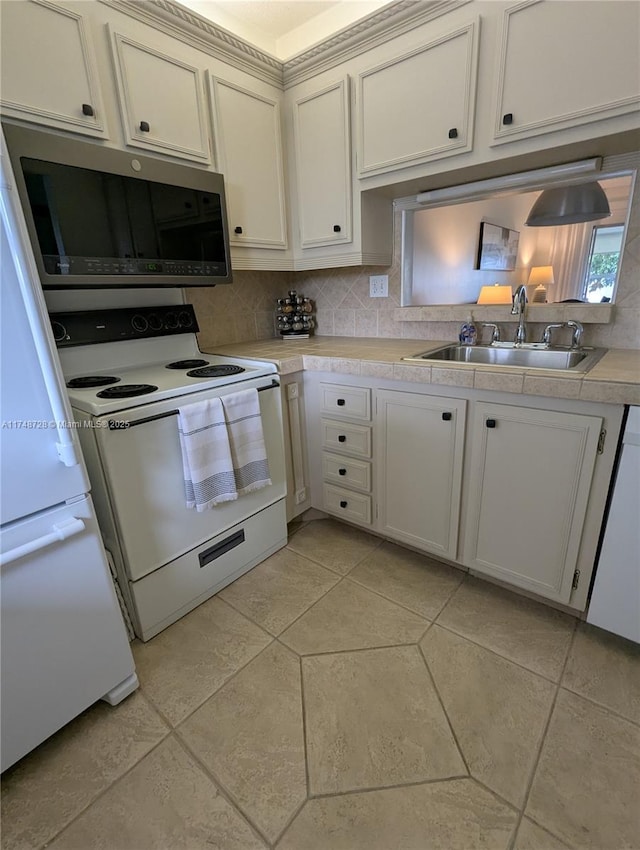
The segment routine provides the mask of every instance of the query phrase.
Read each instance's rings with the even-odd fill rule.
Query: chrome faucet
[[[565,327],[565,323],[562,322],[558,323],[552,323],[546,326],[543,333],[542,337],[542,341],[545,345],[549,346],[551,339],[551,331],[555,329],[561,329]]]
[[[500,333],[500,329],[498,325],[494,323],[482,323],[481,327],[482,329],[487,328],[492,328],[491,341],[492,343],[499,342],[501,338]]]
[[[572,320],[568,320],[565,326],[572,329],[572,337],[571,348],[580,348],[581,346],[582,335],[584,331],[583,325],[580,322]]]
[[[523,344],[526,340],[525,309],[526,305],[526,289],[524,285],[520,285],[516,290],[513,296],[513,300],[511,314],[519,317],[517,330],[515,336],[515,344]]]

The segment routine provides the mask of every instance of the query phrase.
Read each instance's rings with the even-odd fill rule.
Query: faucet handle
[[[581,345],[582,336],[584,331],[583,325],[579,321],[573,320],[568,320],[565,326],[572,329],[572,339],[571,348],[579,348]]]
[[[550,343],[551,337],[551,331],[555,329],[560,329],[565,327],[565,323],[551,323],[545,327],[543,333],[542,337],[542,341],[547,347]]]
[[[491,342],[499,342],[501,338],[500,329],[498,324],[494,323],[482,323],[481,328],[492,328]]]

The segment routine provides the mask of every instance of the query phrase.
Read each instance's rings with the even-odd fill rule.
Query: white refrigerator
[[[0,247],[0,605],[0,707],[1,729],[0,770],[5,770],[97,700],[104,699],[114,705],[138,687],[132,654],[100,537],[89,492],[89,482],[76,435],[25,224],[2,137],[0,185],[1,242]]]

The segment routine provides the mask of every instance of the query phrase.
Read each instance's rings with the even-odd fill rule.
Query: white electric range
[[[87,466],[100,527],[138,637],[145,641],[286,544],[285,477],[281,400],[276,368],[271,363],[205,354],[199,351],[195,334],[199,327],[191,305],[163,307],[56,313],[50,317]],[[186,508],[177,415],[178,408],[209,397],[218,397],[247,388],[257,388],[272,485],[201,513]]]

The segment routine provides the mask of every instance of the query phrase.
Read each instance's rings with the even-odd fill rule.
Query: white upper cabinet
[[[469,567],[558,602],[569,603],[589,499],[602,422],[599,417],[531,409],[508,405],[479,402],[475,407],[472,444],[472,462],[468,482],[469,494],[464,563]]]
[[[71,130],[93,136],[107,137],[104,114],[90,34],[82,15],[58,4],[41,0],[13,0],[2,4],[2,71],[1,101],[3,114],[61,129]]]
[[[112,37],[117,84],[126,144],[136,147],[153,150],[174,156],[204,163],[210,163],[205,100],[202,73],[198,68],[114,31]]]
[[[476,86],[477,52],[479,22],[475,22],[440,37],[420,47],[361,73],[358,85],[358,173],[361,177],[379,174],[471,150],[473,143],[473,126]]]
[[[615,0],[582,4],[544,0],[528,0],[504,10],[497,74],[497,93],[495,109],[494,142],[499,143],[561,129],[632,112],[640,106],[640,3]]]
[[[298,215],[301,249],[352,242],[352,209],[349,80],[346,76],[341,80],[296,100],[293,105],[295,158],[298,196]]]
[[[231,246],[253,248],[286,249],[287,238],[279,99],[265,96],[215,77],[211,76],[211,90],[216,168],[224,174],[226,192]]]

